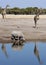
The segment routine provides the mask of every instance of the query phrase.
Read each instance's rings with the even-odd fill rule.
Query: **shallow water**
[[[22,45],[24,46],[15,46],[14,50],[12,47],[12,44],[11,43],[7,44],[9,43],[2,45],[4,44],[0,43],[0,65],[38,65],[43,64],[41,65],[46,65],[46,42],[27,42]],[[34,50],[35,50],[35,51],[34,52]]]

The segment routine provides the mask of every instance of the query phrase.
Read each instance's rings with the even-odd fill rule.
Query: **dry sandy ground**
[[[46,41],[46,18],[44,18],[42,19],[41,17],[37,23],[37,28],[34,28],[34,22],[33,18],[11,18],[7,19],[9,18],[5,19],[5,21],[2,19],[0,19],[0,42],[11,42],[11,32],[14,31],[18,30],[23,32],[23,33],[25,37],[25,39],[29,41],[29,40],[32,41],[36,40],[41,41],[39,40]]]
[[[10,14],[6,14],[6,18],[15,18],[13,19],[18,18],[25,18],[23,19],[28,18],[34,18],[35,15],[18,15]],[[41,15],[38,17],[45,19],[46,19],[46,15]],[[2,18],[2,15],[0,13],[0,18]]]

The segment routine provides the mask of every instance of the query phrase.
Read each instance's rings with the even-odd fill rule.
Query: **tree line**
[[[21,14],[26,15],[24,14],[29,15],[33,15],[38,13],[41,14],[46,14],[46,9],[44,9],[36,7],[31,7],[23,8],[13,7],[15,8],[11,8],[7,9],[7,14],[13,14],[18,15],[16,14]],[[4,9],[0,7],[0,14],[1,12],[1,11]]]

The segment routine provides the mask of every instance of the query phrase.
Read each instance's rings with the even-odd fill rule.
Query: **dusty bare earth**
[[[32,41],[36,40],[41,41],[46,41],[46,18],[40,18],[38,22],[37,23],[37,28],[34,28],[34,22],[33,18],[8,18],[4,20],[0,18],[0,42],[11,42],[11,32],[14,31],[18,30],[23,32],[23,33],[25,37],[25,39],[29,41],[29,40]]]

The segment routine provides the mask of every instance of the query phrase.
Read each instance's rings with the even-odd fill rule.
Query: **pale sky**
[[[18,7],[22,8],[31,7],[37,7],[42,8],[46,8],[46,0],[0,0],[0,5],[1,7],[5,7],[7,4],[11,6],[9,7]]]

